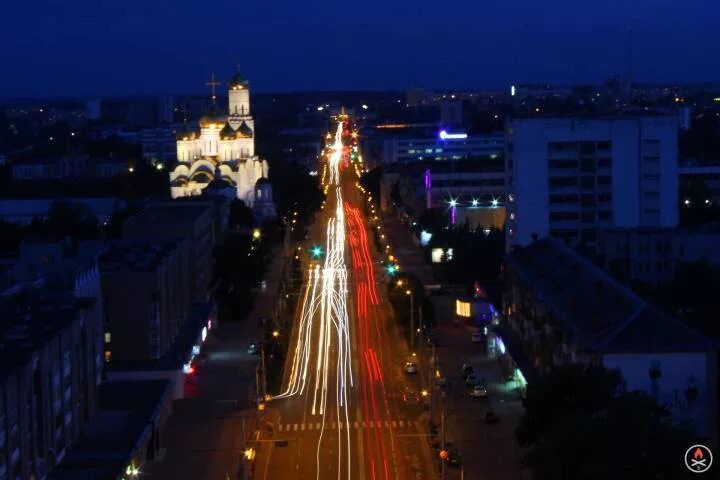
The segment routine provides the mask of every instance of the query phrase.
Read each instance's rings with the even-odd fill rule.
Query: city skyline
[[[706,0],[690,2],[637,0],[631,3],[610,2],[592,9],[563,0],[537,5],[525,0],[511,4],[474,4],[468,1],[444,7],[428,2],[398,2],[390,8],[373,1],[350,7],[335,7],[329,2],[317,2],[310,6],[283,1],[269,6],[220,5],[213,9],[191,10],[189,2],[156,2],[118,8],[84,1],[46,6],[40,18],[29,4],[6,5],[7,27],[0,35],[5,43],[16,46],[0,53],[6,73],[0,80],[0,98],[182,93],[203,93],[205,83],[198,80],[215,71],[219,78],[230,78],[236,63],[259,92],[342,90],[388,90],[419,86],[430,88],[503,88],[513,83],[599,83],[609,77],[627,72],[631,56],[633,76],[637,82],[710,82],[720,79],[720,67],[712,60],[720,55],[720,33],[711,24],[720,7]],[[329,69],[347,73],[341,76],[326,76]]]

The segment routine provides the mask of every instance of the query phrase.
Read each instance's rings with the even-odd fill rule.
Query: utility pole
[[[414,318],[414,294],[409,292],[410,298],[410,345],[411,349],[414,349],[414,339],[415,335]]]
[[[262,392],[263,402],[267,392],[267,386],[265,358],[264,345],[262,342],[261,347],[261,357],[262,379]]]

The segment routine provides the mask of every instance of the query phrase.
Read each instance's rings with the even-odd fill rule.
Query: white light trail
[[[349,428],[348,389],[354,387],[351,356],[350,325],[347,302],[347,272],[345,258],[346,228],[344,206],[340,182],[340,165],[343,158],[343,145],[342,141],[343,123],[339,122],[323,174],[323,179],[328,178],[328,183],[325,188],[332,187],[335,193],[335,215],[328,220],[326,228],[326,254],[322,267],[318,265],[311,267],[305,291],[291,370],[285,391],[274,398],[283,398],[305,394],[312,356],[314,353],[314,384],[312,394],[311,414],[322,416],[321,428],[316,452],[317,478],[320,479],[320,453],[328,412],[328,393],[333,390],[334,380],[335,400],[333,420],[347,427],[337,429],[338,454],[337,463],[338,478],[351,478],[351,437]],[[336,369],[335,379],[330,378],[329,374],[333,364]],[[313,336],[314,324],[317,328],[317,340],[313,346]]]

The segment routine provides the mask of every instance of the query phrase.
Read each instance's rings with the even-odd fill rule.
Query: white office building
[[[482,157],[496,157],[502,153],[504,146],[504,135],[500,133],[477,135],[471,135],[443,130],[434,135],[411,137],[392,136],[383,140],[383,163],[388,164],[422,161],[443,161]]]
[[[548,236],[563,239],[572,246],[581,242],[594,247],[599,229],[610,228],[656,227],[675,227],[678,221],[678,119],[674,117],[648,116],[644,117],[582,118],[531,118],[510,120],[506,126],[505,166],[506,170],[507,217],[506,232],[508,249],[527,245],[536,239]]]

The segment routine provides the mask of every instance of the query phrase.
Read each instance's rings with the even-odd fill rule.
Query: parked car
[[[487,391],[484,385],[479,384],[475,384],[470,391],[470,396],[474,398],[483,398],[487,397]]]
[[[448,452],[449,454],[446,461],[449,466],[458,467],[459,467],[461,463],[461,459],[460,454],[458,450],[454,448],[451,448]]]
[[[409,362],[409,361],[404,364],[404,369],[405,373],[409,374],[413,374],[417,373],[417,364],[414,362]]]
[[[251,341],[249,344],[247,352],[251,355],[259,355],[261,351],[262,342],[256,341]]]
[[[207,360],[207,355],[204,353],[200,353],[193,358],[192,365],[195,369],[200,368],[204,366]]]
[[[491,424],[496,423],[500,420],[499,419],[496,414],[492,411],[489,411],[484,414],[484,422],[487,424]]]

